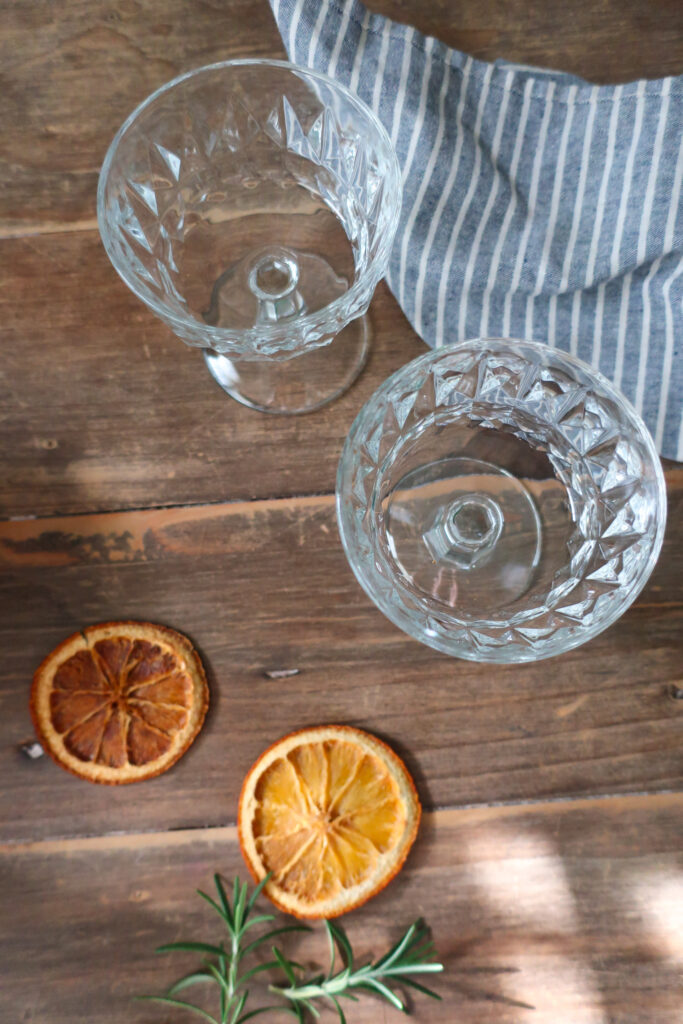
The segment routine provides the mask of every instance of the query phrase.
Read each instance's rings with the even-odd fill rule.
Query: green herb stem
[[[356,968],[352,948],[344,929],[337,923],[325,921],[331,963],[327,972],[307,977],[302,967],[294,961],[288,959],[278,946],[271,946],[274,959],[254,966],[240,975],[240,963],[260,946],[285,933],[311,930],[307,925],[295,924],[271,928],[246,944],[243,940],[247,931],[254,926],[271,924],[276,918],[271,914],[256,915],[250,919],[256,901],[269,877],[264,878],[248,899],[248,887],[235,878],[231,903],[220,877],[217,873],[214,877],[218,900],[202,892],[198,893],[220,917],[227,931],[229,941],[226,946],[192,941],[178,941],[159,947],[158,952],[193,951],[204,955],[203,965],[179,980],[162,996],[145,996],[141,998],[191,1012],[212,1024],[242,1024],[259,1015],[275,1011],[291,1013],[302,1024],[310,1017],[318,1018],[320,1014],[316,1001],[331,1004],[338,1013],[341,1024],[347,1024],[339,999],[358,1000],[355,992],[365,990],[379,995],[397,1009],[408,1012],[405,1001],[390,985],[395,984],[407,986],[435,999],[441,997],[414,979],[415,975],[435,974],[443,971],[443,965],[430,959],[433,949],[425,923],[420,920],[411,925],[392,948],[376,961]],[[250,991],[245,985],[261,972],[280,968],[286,979],[285,985],[269,985],[267,989],[285,1001],[277,1005],[245,1011]],[[214,983],[219,989],[219,1018],[215,1017],[202,1008],[175,998],[176,994],[192,985]],[[338,949],[343,965],[335,974],[336,953]]]

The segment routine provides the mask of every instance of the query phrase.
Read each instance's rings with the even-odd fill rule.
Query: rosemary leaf
[[[236,1024],[240,1018],[248,997],[248,991],[246,991],[241,994],[235,1005],[231,1018],[230,1024]]]
[[[250,928],[258,924],[271,922],[275,920],[275,915],[269,914],[262,914],[253,918],[243,925],[242,930],[242,935]],[[245,913],[245,919],[249,912],[248,909]]]
[[[343,928],[338,924],[334,922],[326,921],[326,928],[338,945],[343,955],[347,967],[352,969],[354,959],[351,945]]]
[[[237,877],[235,880],[235,896],[233,902],[234,929],[237,934],[241,934],[244,922],[248,890],[247,883],[241,884]]]
[[[305,1009],[317,1019],[321,1016],[320,1012],[316,1006],[312,1002],[308,1001],[304,1001],[303,1006],[304,1004]]]
[[[209,904],[218,914],[229,928],[231,923],[227,917],[223,908],[209,895],[201,890],[196,890],[197,894]]]
[[[196,971],[180,979],[171,986],[168,990],[167,995],[172,996],[186,988],[192,985],[202,983],[213,983],[214,979],[208,971]]]
[[[410,946],[417,931],[419,926],[416,922],[406,931],[404,935],[375,965],[375,969],[389,965],[401,957],[402,953]]]
[[[236,1024],[243,1024],[248,1020],[256,1016],[265,1013],[276,1012],[283,1013],[281,1012],[289,1013],[301,1020],[302,1019],[297,1012],[296,1008],[286,1006],[279,1005],[263,1007],[253,1010],[242,1016],[236,1022]]]
[[[221,1024],[212,1015],[193,1004],[167,997],[161,996],[139,996],[135,999],[149,1001],[172,1006],[186,1010],[195,1014],[214,1024]]]
[[[360,987],[373,990],[377,992],[382,996],[397,1009],[405,1012],[405,1006],[401,999],[389,988],[376,978],[369,978],[364,981]]]
[[[311,927],[304,925],[287,925],[270,931],[261,936],[257,939],[253,941],[242,949],[242,957],[247,956],[265,942],[269,941],[275,936],[290,932],[301,931],[311,931]]]
[[[272,872],[269,872],[257,885],[251,895],[247,904],[247,915],[250,914],[253,909],[255,904],[263,889],[272,876]]]
[[[334,973],[334,969],[336,961],[336,945],[333,931],[332,930],[328,921],[325,921],[326,934],[328,941],[330,960],[330,965],[326,976],[327,980],[331,979]]]
[[[244,985],[256,975],[264,971],[276,969],[279,965],[277,961],[273,960],[256,966],[252,968],[240,976],[239,983],[240,985]]]
[[[425,995],[436,1000],[441,1001],[442,997],[432,990],[411,978],[406,977],[401,979],[401,984],[406,985],[419,991]]]
[[[235,931],[239,932],[241,923],[238,919],[237,910],[241,892],[241,883],[238,877],[236,876],[233,881],[233,896],[232,900],[233,926]]]
[[[233,930],[233,918],[228,897],[219,874],[217,872],[214,876],[214,881],[225,916],[229,930]]]
[[[293,969],[291,965],[280,951],[276,947],[272,947],[272,950],[278,964],[282,969],[291,985],[296,986],[296,977]]]
[[[443,965],[434,963],[420,963],[416,964],[410,963],[398,964],[387,968],[383,968],[381,972],[383,976],[395,976],[413,973],[440,973],[443,969]]]
[[[226,999],[230,999],[232,994],[229,990],[228,982],[221,972],[212,964],[208,964],[207,969],[215,980],[218,985],[222,988],[226,995]]]
[[[345,1015],[340,1004],[338,1000],[335,996],[330,996],[330,998],[337,1011],[339,1016],[340,1024],[347,1024]]]

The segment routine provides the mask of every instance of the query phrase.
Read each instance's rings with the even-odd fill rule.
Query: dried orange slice
[[[413,781],[401,759],[384,743],[359,729],[343,726],[320,726],[290,734],[266,750],[251,768],[244,782],[239,802],[238,825],[240,845],[249,869],[257,882],[272,872],[264,891],[277,907],[297,917],[314,918],[338,916],[359,905],[381,890],[398,873],[416,836],[421,809]]]
[[[110,784],[134,783],[161,774],[183,755],[201,728],[208,705],[208,688],[203,667],[190,641],[179,632],[151,623],[112,622],[89,627],[65,640],[42,663],[35,674],[31,694],[31,711],[36,731],[44,748],[60,766],[89,781]]]

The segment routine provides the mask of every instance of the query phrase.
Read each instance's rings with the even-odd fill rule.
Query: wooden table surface
[[[171,1024],[184,1018],[130,998],[141,991],[159,991],[174,978],[172,963],[151,953],[157,943],[192,933],[213,939],[213,924],[192,890],[209,885],[212,871],[242,871],[234,824],[240,779],[261,749],[288,730],[324,721],[353,723],[382,735],[407,759],[428,813],[405,870],[384,893],[346,920],[358,952],[377,952],[419,913],[430,922],[446,972],[437,982],[442,1004],[416,999],[415,1020],[437,1024],[671,1024],[683,1022],[683,797],[683,467],[668,463],[669,525],[660,562],[639,600],[611,630],[560,659],[529,666],[490,667],[446,658],[409,639],[384,618],[359,589],[343,556],[334,520],[333,484],[341,444],[355,413],[387,374],[424,350],[383,284],[370,308],[376,341],[367,371],[342,399],[308,418],[272,418],[252,413],[222,395],[196,353],[184,348],[122,284],[107,261],[95,227],[95,193],[99,165],[117,126],[150,91],[180,72],[227,57],[283,55],[267,0],[6,0],[0,11],[0,322],[3,336],[0,393],[4,462],[1,478],[0,892],[0,1019],[8,1024]],[[208,665],[213,700],[205,729],[185,759],[160,779],[121,789],[91,786],[64,773],[46,757],[33,761],[20,748],[32,736],[27,697],[34,667],[61,639],[84,624],[118,618],[150,619],[190,634]],[[477,0],[375,0],[372,7],[488,60],[500,57],[563,68],[602,82],[683,72],[683,11],[679,0]],[[351,1008],[349,1024],[399,1020],[397,1012],[370,999]],[[277,682],[268,672],[295,668],[299,675]],[[309,955],[319,959],[323,946],[312,939]]]

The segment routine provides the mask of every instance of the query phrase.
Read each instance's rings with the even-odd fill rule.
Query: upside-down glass
[[[239,60],[205,67],[176,79],[155,92],[132,113],[112,142],[101,170],[98,192],[98,222],[108,256],[127,285],[187,344],[204,348],[208,368],[224,390],[248,406],[270,412],[305,412],[324,404],[348,388],[364,366],[370,337],[365,313],[377,284],[384,274],[400,211],[400,172],[388,136],[371,111],[346,88],[323,75],[279,61]]]
[[[659,458],[643,421],[605,378],[575,358],[542,345],[520,341],[477,339],[425,354],[398,371],[379,388],[356,417],[343,450],[337,478],[337,514],[342,541],[352,569],[366,592],[394,623],[422,642],[457,657],[490,662],[524,662],[555,655],[584,643],[615,621],[637,597],[657,561],[667,520],[665,484]]]

